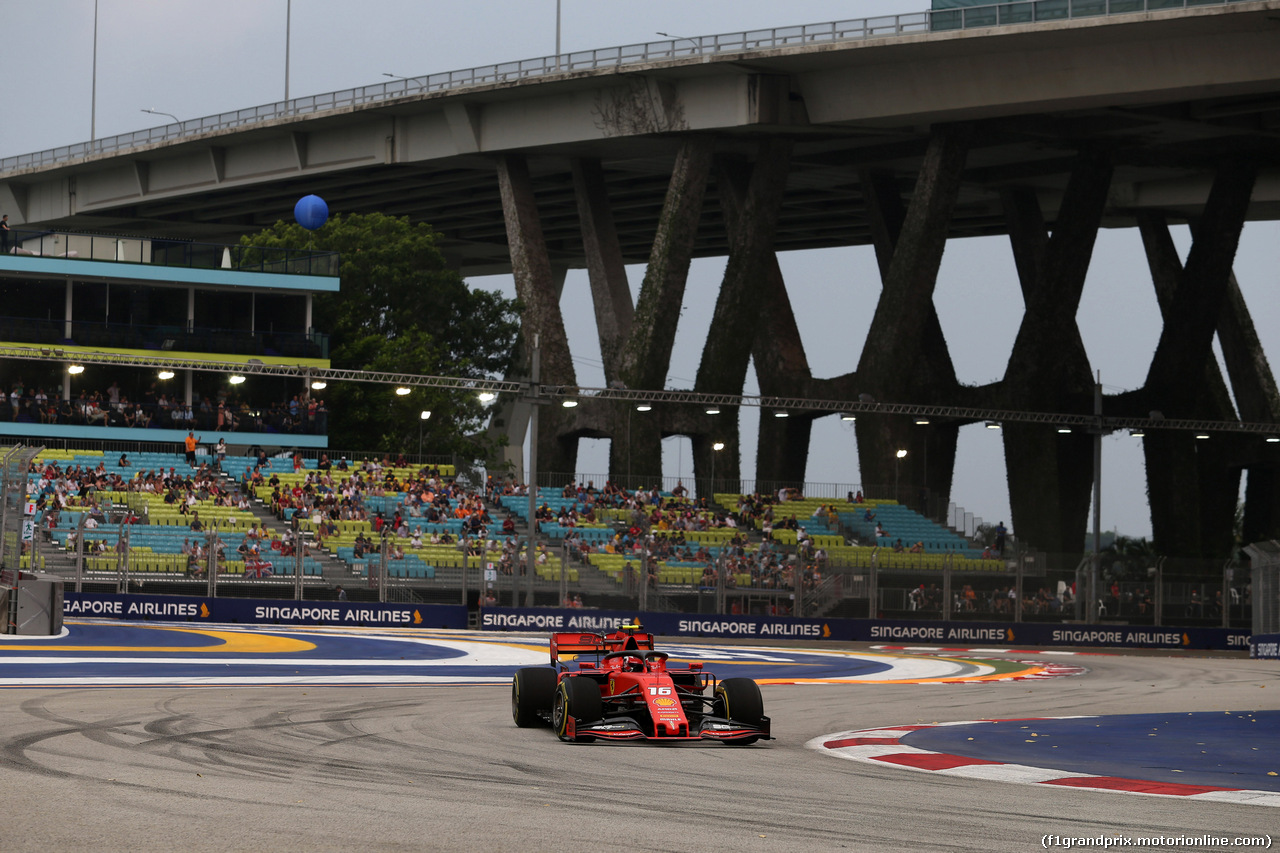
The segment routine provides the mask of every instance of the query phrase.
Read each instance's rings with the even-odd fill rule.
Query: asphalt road
[[[0,851],[18,851],[552,851],[994,851],[1040,850],[1042,836],[1271,836],[1280,843],[1280,809],[968,780],[833,759],[803,747],[814,736],[851,729],[960,720],[1048,715],[1275,709],[1280,706],[1280,668],[1273,662],[1231,658],[1120,655],[1079,658],[1091,671],[1080,677],[972,685],[813,685],[762,688],[777,740],[748,747],[560,744],[549,730],[516,729],[511,721],[508,689],[488,687],[0,690]],[[1228,846],[1171,845],[1128,849],[1239,850]]]

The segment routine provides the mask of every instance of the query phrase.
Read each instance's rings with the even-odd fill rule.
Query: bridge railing
[[[796,45],[852,41],[906,34],[1058,21],[1065,19],[1119,15],[1226,5],[1247,0],[1020,0],[1013,2],[692,37],[572,52],[414,77],[267,104],[17,156],[0,159],[0,175],[17,170],[35,168],[270,121],[436,92],[511,82],[562,73],[600,69],[655,61],[774,49]]]

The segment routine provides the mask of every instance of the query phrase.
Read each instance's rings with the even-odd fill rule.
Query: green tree
[[[1145,538],[1135,538],[1117,534],[1110,545],[1102,549],[1103,563],[1114,579],[1124,581],[1137,581],[1146,579],[1148,568],[1156,564],[1157,555],[1151,543]]]
[[[316,295],[312,321],[317,330],[330,335],[330,359],[335,368],[486,378],[502,376],[509,367],[518,330],[518,304],[494,292],[471,289],[447,263],[438,246],[439,235],[426,224],[412,225],[407,218],[375,214],[335,216],[314,233],[282,221],[259,233],[242,238],[242,246],[301,249],[311,247],[341,254],[341,291]],[[469,459],[486,455],[489,450],[481,430],[484,412],[474,393],[419,389],[400,398],[391,386],[366,383],[336,383],[325,390],[331,447],[417,453],[420,438],[424,452],[457,454]],[[430,420],[421,420],[422,411],[432,412]]]

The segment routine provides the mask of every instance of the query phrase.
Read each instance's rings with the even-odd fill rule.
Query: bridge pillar
[[[683,143],[677,155],[635,312],[630,335],[622,346],[618,367],[619,378],[631,388],[664,388],[694,245],[712,162],[713,140],[707,137],[692,137]]]
[[[617,349],[616,378],[631,388],[646,389],[664,388],[701,212],[711,170],[714,141],[708,137],[692,137],[683,142],[677,154],[629,335]],[[633,475],[658,483],[662,474],[661,439],[670,413],[636,413],[630,420],[630,447],[627,453]],[[621,476],[621,454],[611,453],[611,477]]]
[[[930,517],[938,517],[936,509],[949,503],[960,424],[935,422],[925,425],[910,425],[903,419],[895,438],[895,448],[909,451],[903,459],[893,456],[895,497]],[[883,170],[860,170],[860,179],[867,205],[867,219],[882,280],[887,280],[896,248],[901,237],[906,212],[894,175]],[[919,332],[920,374],[915,377],[917,398],[925,402],[945,403],[958,389],[954,368],[935,306],[931,297],[925,307],[924,322]],[[887,478],[870,480],[887,486]]]
[[[791,141],[767,137],[757,145],[754,162],[749,164],[720,159],[717,170],[717,182],[724,211],[729,248],[728,260],[693,388],[704,393],[742,393],[754,341],[758,338],[772,270],[777,269],[773,248],[777,223],[790,162]],[[723,436],[729,432],[738,433],[738,410],[719,414],[716,435],[694,439],[694,468],[699,483],[709,483],[713,463],[717,480],[727,481],[740,479],[740,456],[737,439],[731,443]],[[712,460],[712,446],[716,440],[724,441],[727,447]]]
[[[497,171],[516,290],[524,305],[521,336],[526,366],[531,360],[534,334],[538,335],[541,354],[541,381],[545,384],[577,384],[559,304],[559,294],[549,258],[526,160],[520,155],[504,155],[497,160]],[[571,413],[558,406],[548,404],[539,413],[538,467],[541,471],[573,473],[576,467],[577,437],[566,435],[564,426],[573,422]]]
[[[1162,302],[1165,320],[1144,388],[1144,398],[1170,418],[1196,418],[1204,411],[1230,413],[1229,404],[1206,376],[1205,366],[1212,358],[1212,341],[1221,317],[1228,308],[1231,270],[1256,176],[1256,165],[1233,160],[1220,166],[1197,227],[1193,229],[1193,242],[1184,267],[1177,271],[1177,287],[1166,309]],[[1221,438],[1198,441],[1184,433],[1166,435],[1154,430],[1144,440],[1154,541],[1161,552],[1192,557],[1223,557],[1230,553],[1232,524],[1239,484],[1239,469],[1228,467],[1229,443]],[[1156,258],[1157,280],[1172,274],[1177,263],[1168,258],[1169,247],[1150,218],[1144,218],[1144,240]]]
[[[765,396],[796,396],[813,393],[810,368],[776,255],[771,254],[767,262],[767,278],[764,303],[767,307],[761,318],[752,353],[761,392]],[[796,412],[784,419],[772,417],[762,411],[757,446],[757,481],[767,485],[782,482],[799,486],[805,477],[813,420]]]
[[[970,125],[958,124],[935,127],[920,167],[909,206],[903,211],[891,182],[878,175],[864,175],[863,187],[873,216],[873,235],[879,234],[877,253],[881,261],[883,288],[855,374],[859,391],[878,400],[937,402],[939,393],[952,393],[955,382],[949,358],[938,355],[947,352],[932,300],[949,224],[960,186],[971,134]],[[910,448],[915,426],[911,417],[860,417],[856,429],[862,483],[883,489],[892,482],[899,488],[898,499],[905,502],[914,490],[901,491],[901,484],[916,482]],[[947,450],[945,433],[939,433],[936,467],[950,470],[954,457],[954,444]],[[907,456],[899,460],[897,450],[908,450]]]
[[[1236,278],[1232,275],[1229,282],[1228,307],[1219,323],[1218,337],[1241,418],[1246,421],[1280,423],[1280,393]],[[1260,437],[1249,436],[1250,452],[1246,455],[1248,470],[1243,528],[1243,541],[1252,542],[1280,538],[1280,445],[1262,442]]]
[[[1144,212],[1138,219],[1165,324],[1142,396],[1167,416],[1228,420],[1236,418],[1231,399],[1211,349],[1213,332],[1217,329],[1242,415],[1254,419],[1274,419],[1275,386],[1230,269],[1254,180],[1254,173],[1248,166],[1219,172],[1202,220],[1193,229],[1193,245],[1185,268],[1180,264],[1163,216]],[[1162,552],[1216,558],[1230,553],[1232,521],[1239,488],[1239,441],[1218,438],[1197,442],[1192,436],[1150,433],[1144,438],[1154,538]],[[1274,491],[1264,481],[1276,472],[1259,467],[1254,495],[1258,502],[1249,519],[1259,528],[1271,525],[1260,519],[1275,518]],[[1174,371],[1188,371],[1191,361],[1176,351],[1178,338],[1202,357],[1201,368],[1176,379]],[[1200,312],[1213,312],[1207,319]]]
[[[600,347],[607,383],[617,379],[619,348],[630,334],[635,313],[616,228],[605,187],[602,167],[598,160],[577,159],[572,162],[572,172]]]
[[[1037,411],[1091,413],[1095,382],[1075,317],[1110,185],[1113,170],[1106,157],[1096,152],[1082,152],[1071,174],[1051,237],[1046,238],[1043,218],[1033,193],[1006,194],[1006,215],[1026,308],[1001,387],[1006,406]],[[1020,538],[1050,553],[1079,553],[1083,545],[1091,499],[1093,438],[1085,431],[1061,434],[1051,425],[1004,424],[1003,433],[1013,526]]]

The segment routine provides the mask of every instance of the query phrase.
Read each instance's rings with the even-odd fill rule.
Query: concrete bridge
[[[1144,388],[1107,400],[1108,413],[1271,421],[1280,419],[1280,398],[1230,270],[1241,228],[1248,219],[1280,219],[1280,0],[1248,1],[967,30],[830,25],[577,54],[482,70],[448,85],[419,78],[202,119],[135,135],[0,161],[0,203],[15,224],[227,240],[288,217],[298,196],[317,192],[338,212],[383,211],[429,222],[444,234],[446,253],[467,274],[512,271],[525,306],[524,328],[541,336],[544,382],[575,384],[558,298],[565,269],[588,269],[607,380],[637,389],[663,386],[691,258],[729,257],[695,385],[698,391],[738,393],[753,358],[763,393],[1048,411],[1092,412],[1093,377],[1074,318],[1098,228],[1139,228],[1165,324]],[[1243,438],[1198,445],[1190,434],[1148,434],[1145,440],[1155,536],[1164,552],[1209,556],[1226,552],[1241,470],[1250,469],[1246,536],[1280,536],[1280,487],[1273,445]],[[980,388],[959,385],[931,298],[948,238],[1009,235],[1027,309],[1003,380]],[[775,256],[778,250],[873,244],[884,284],[870,334],[844,376],[812,377]],[[1077,551],[1089,504],[1091,439],[1034,426],[1010,426],[1004,431],[1014,525],[1021,536],[1048,551]],[[539,441],[543,470],[573,471],[578,437],[613,436],[612,470],[657,475],[662,434],[691,435],[698,478],[711,468],[711,415],[674,405],[630,424],[621,404],[546,412]],[[802,479],[812,418],[800,412],[784,420],[764,419],[756,452],[759,481]],[[909,419],[882,416],[857,423],[864,482],[889,482]],[[903,472],[943,498],[950,492],[959,420],[930,429],[926,471]],[[1169,223],[1191,222],[1195,243],[1184,265],[1169,238]],[[622,268],[628,263],[648,263],[639,301],[633,305]],[[721,479],[738,476],[736,437],[717,462]],[[1210,349],[1217,335],[1229,374],[1223,378]],[[717,435],[737,435],[723,411],[714,422]],[[520,414],[507,412],[505,427],[522,433]]]

